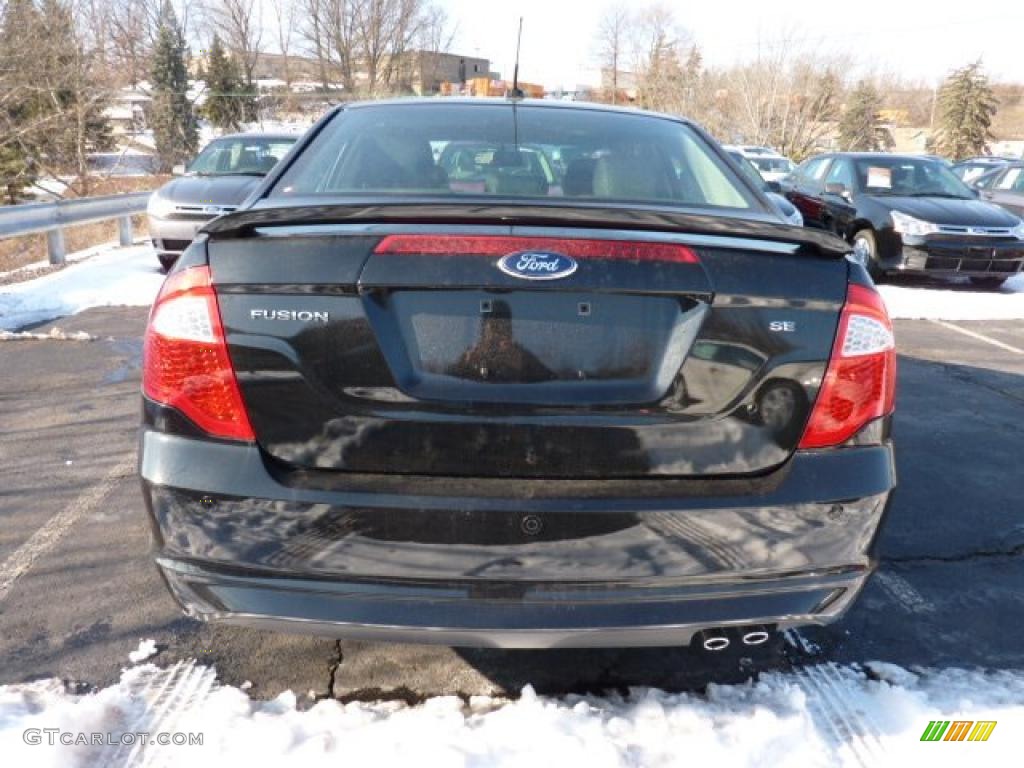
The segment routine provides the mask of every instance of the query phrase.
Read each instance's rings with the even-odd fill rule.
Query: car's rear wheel
[[[1007,278],[1003,276],[994,277],[983,276],[969,277],[972,284],[982,288],[993,289],[997,289],[1005,282]]]
[[[879,266],[877,254],[877,245],[874,233],[871,229],[862,229],[855,234],[852,243],[854,256],[867,270],[875,282],[880,282],[885,275]]]
[[[178,258],[178,254],[159,253],[158,258],[164,271],[169,272],[176,262]]]

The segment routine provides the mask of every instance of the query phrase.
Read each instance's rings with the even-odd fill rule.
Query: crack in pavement
[[[946,375],[960,382],[977,385],[989,391],[1003,396],[1018,403],[1024,404],[1024,396],[1003,389],[986,381],[980,376],[973,375],[962,370],[963,366],[959,364],[953,364],[935,360],[925,360],[923,361],[940,367]],[[1022,429],[1011,421],[1006,421],[1007,425],[1018,429]]]

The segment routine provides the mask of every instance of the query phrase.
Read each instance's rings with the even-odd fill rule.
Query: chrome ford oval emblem
[[[504,273],[517,278],[532,280],[553,280],[569,276],[576,271],[578,264],[573,258],[562,254],[544,251],[522,251],[504,256],[498,262],[498,268]]]

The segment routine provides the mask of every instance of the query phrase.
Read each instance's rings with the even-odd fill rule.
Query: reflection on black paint
[[[530,383],[555,380],[557,375],[541,362],[537,356],[516,340],[512,325],[511,311],[506,301],[496,300],[491,303],[491,311],[483,314],[479,337],[476,343],[465,351],[454,365],[445,372],[459,378],[485,382],[513,382]]]

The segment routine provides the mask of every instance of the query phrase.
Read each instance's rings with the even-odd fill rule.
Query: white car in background
[[[767,147],[743,145],[727,146],[726,150],[739,152],[751,162],[766,181],[779,181],[787,176],[795,168],[795,164],[789,159],[772,149]]]

